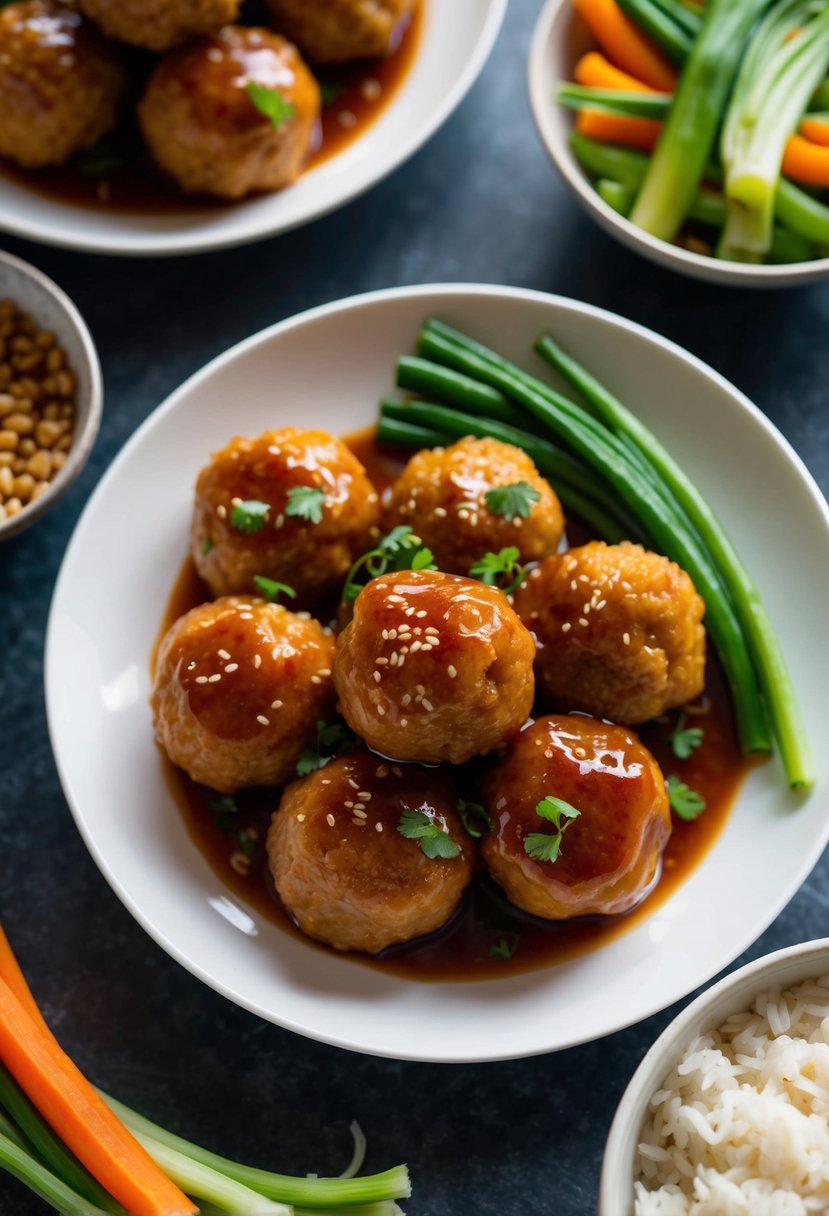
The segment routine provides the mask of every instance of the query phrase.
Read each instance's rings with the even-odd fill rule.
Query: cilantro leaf
[[[411,570],[435,569],[433,552],[428,548],[424,547],[416,551],[412,557]]]
[[[670,806],[679,817],[686,821],[693,821],[705,810],[707,805],[706,801],[701,795],[679,779],[674,773],[667,777],[667,787]]]
[[[296,766],[297,775],[303,777],[326,766],[333,759],[354,750],[357,744],[356,736],[344,724],[338,723],[329,724],[320,719],[317,723],[317,729],[315,746],[306,748],[301,752]]]
[[[248,533],[256,533],[264,526],[270,508],[269,504],[256,500],[248,500],[236,503],[232,509],[230,519],[231,525],[241,531]]]
[[[479,839],[491,831],[493,826],[491,817],[480,803],[458,799],[458,811],[461,816],[464,827],[468,834],[475,839]]]
[[[694,750],[702,743],[704,735],[703,729],[699,727],[685,728],[686,715],[683,711],[679,716],[675,729],[669,736],[669,741],[674,755],[680,759],[688,759]]]
[[[520,939],[517,934],[511,934],[510,938],[502,937],[488,949],[488,957],[492,959],[508,960],[516,953]]]
[[[532,504],[539,501],[541,497],[540,492],[524,480],[504,486],[493,487],[485,493],[484,498],[487,506],[491,513],[511,520],[517,517],[528,518],[532,508]]]
[[[418,840],[422,851],[429,859],[456,857],[460,852],[460,846],[450,837],[448,832],[423,811],[406,808],[402,812],[397,828],[398,832],[406,838]]]
[[[367,576],[367,581],[387,573],[406,569],[421,570],[436,570],[433,553],[421,544],[420,539],[408,525],[398,525],[378,541],[375,548],[363,554],[351,567],[344,586],[342,597],[344,604],[353,604],[364,585],[363,576]]]
[[[277,130],[295,115],[296,109],[293,103],[287,101],[279,89],[262,85],[254,81],[248,81],[246,85],[246,91],[252,103],[258,111],[272,123],[273,128]]]
[[[202,555],[205,556],[209,554],[215,546],[215,543],[210,536],[206,536],[202,544],[201,551]]]
[[[520,552],[517,547],[511,546],[502,549],[497,553],[488,552],[471,567],[469,573],[471,577],[476,578],[488,585],[498,587],[506,594],[510,594],[522,584],[526,576],[526,570],[519,562]]]
[[[294,487],[288,491],[285,512],[288,516],[298,517],[315,524],[319,524],[322,519],[325,494],[322,488],[299,485]]]
[[[264,576],[256,575],[253,579],[254,584],[268,602],[277,602],[279,595],[284,595],[292,599],[296,599],[297,593],[294,588],[286,584],[271,579]]]
[[[546,796],[536,805],[536,814],[554,825],[556,830],[552,833],[530,833],[525,836],[523,844],[526,854],[534,860],[545,862],[555,862],[560,854],[563,834],[576,818],[580,816],[580,811],[565,801],[553,796]]]
[[[217,795],[209,800],[208,805],[209,809],[216,815],[226,815],[238,813],[238,806],[233,796],[219,796]]]

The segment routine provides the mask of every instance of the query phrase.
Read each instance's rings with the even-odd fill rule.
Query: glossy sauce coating
[[[661,855],[671,831],[671,818],[663,774],[652,756],[631,731],[580,715],[542,717],[522,731],[501,759],[494,761],[484,781],[484,803],[493,821],[493,830],[482,841],[482,853],[489,871],[506,891],[512,902],[535,915],[554,920],[589,915],[613,915],[627,912],[644,898],[658,877]],[[554,835],[554,825],[537,813],[537,806],[550,796],[561,799],[580,813],[562,830],[559,854],[555,860],[538,860],[528,855],[525,845],[529,834]]]
[[[462,763],[511,739],[526,719],[533,704],[533,642],[503,593],[480,582],[424,569],[380,576],[368,583],[355,602],[353,619],[338,639],[334,665],[334,682],[341,712],[351,727],[372,749],[385,756],[428,763]]]

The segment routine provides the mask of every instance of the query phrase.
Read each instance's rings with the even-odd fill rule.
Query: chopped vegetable
[[[696,748],[701,745],[704,735],[704,730],[700,727],[694,727],[686,728],[686,715],[683,711],[679,716],[676,726],[669,736],[669,741],[674,755],[679,759],[688,759]]]
[[[526,579],[526,568],[519,562],[520,550],[516,547],[511,546],[502,549],[496,554],[489,551],[469,569],[470,576],[479,580],[490,586],[498,587],[507,595],[512,594]]]
[[[459,855],[460,847],[450,836],[448,831],[423,811],[406,808],[402,813],[396,830],[404,837],[417,840],[423,853],[430,859],[443,858],[451,859]]]
[[[679,817],[686,821],[694,821],[706,808],[706,801],[699,793],[691,789],[674,774],[670,774],[667,779],[667,787],[670,806]]]
[[[269,504],[256,500],[234,502],[232,508],[230,518],[232,526],[241,531],[248,533],[258,533],[265,524],[270,508]]]
[[[493,487],[487,491],[484,496],[487,507],[492,514],[502,516],[508,520],[512,520],[517,517],[525,519],[530,516],[532,505],[540,500],[541,496],[538,490],[525,481],[509,484],[509,485]]]
[[[592,109],[583,109],[578,115],[576,123],[576,131],[586,138],[618,144],[648,152],[656,146],[661,130],[661,123],[649,119],[620,116]]]
[[[276,131],[296,114],[296,109],[293,103],[287,101],[279,89],[262,85],[252,80],[246,83],[246,91],[251,101],[255,107],[262,115],[270,120]]]
[[[612,61],[625,71],[657,89],[672,90],[675,83],[675,73],[669,61],[639,30],[634,22],[624,15],[615,0],[575,0],[576,8],[590,29],[599,44]]]
[[[827,137],[823,142],[812,142],[812,138],[807,139],[797,134],[791,135],[787,141],[782,162],[782,172],[789,178],[801,183],[814,186],[829,187],[829,131],[829,125],[826,125]]]
[[[322,520],[325,497],[324,490],[318,487],[300,486],[295,486],[288,491],[285,511],[286,515],[301,518],[314,524],[319,524]]]
[[[618,68],[597,51],[590,51],[581,57],[574,68],[574,80],[581,85],[606,89],[648,92],[656,91],[651,86]]]
[[[800,124],[800,131],[804,138],[814,144],[829,146],[829,113],[814,113],[805,115]]]
[[[684,20],[678,19],[674,11],[666,5],[665,7],[653,0],[617,0],[622,12],[632,19],[643,32],[648,35],[673,63],[682,65],[690,53],[694,38],[700,29],[698,21],[696,30],[689,30]]]
[[[573,821],[580,816],[580,811],[562,799],[548,795],[537,804],[536,813],[542,818],[552,823],[556,829],[554,833],[529,833],[524,839],[524,849],[527,855],[533,859],[540,861],[555,862],[560,854],[563,834]]]
[[[286,584],[257,574],[253,579],[254,584],[268,602],[277,602],[280,596],[283,595],[291,599],[296,599],[297,593],[295,589]]]

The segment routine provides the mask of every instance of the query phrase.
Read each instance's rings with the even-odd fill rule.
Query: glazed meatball
[[[666,558],[627,542],[614,546],[594,542],[548,559],[532,572],[514,597],[516,610],[537,639],[536,677],[541,691],[555,708],[580,710],[623,723],[638,724],[689,701],[703,690],[705,671],[705,632],[702,623],[704,605],[687,574]]]
[[[488,552],[498,553],[503,547],[518,547],[521,561],[537,561],[556,551],[563,533],[564,523],[561,505],[546,480],[541,477],[529,457],[518,448],[493,439],[466,438],[448,448],[424,449],[412,458],[394,485],[388,513],[393,524],[408,524],[434,554],[439,569],[467,575],[475,562]],[[506,494],[486,496],[492,491],[514,486],[527,517],[515,511],[515,500]],[[537,494],[537,502],[519,491],[526,486]]]
[[[671,832],[670,811],[664,778],[654,758],[633,732],[580,715],[540,718],[519,735],[502,759],[495,763],[484,784],[484,801],[494,827],[481,843],[485,864],[513,903],[536,916],[557,920],[587,915],[608,915],[628,912],[650,892],[660,873],[661,855]],[[577,818],[562,818],[558,855],[547,861],[535,838],[559,834],[555,822],[538,814],[537,807],[550,797],[560,799],[579,812]]]
[[[414,7],[415,0],[264,0],[277,28],[300,46],[303,52],[313,63],[336,63],[385,55],[391,48],[396,29]]]
[[[288,787],[273,818],[267,841],[271,870],[279,896],[303,932],[342,950],[357,950],[375,954],[396,943],[404,942],[437,930],[453,915],[472,874],[475,851],[457,813],[457,794],[450,776],[413,766],[394,767],[362,752],[330,762],[326,767]],[[398,828],[406,825],[405,813],[416,825],[435,826],[449,838],[435,856],[428,840],[403,836]]]
[[[197,781],[226,794],[248,786],[281,784],[292,776],[300,751],[314,740],[317,721],[332,712],[334,699],[330,676],[334,639],[315,621],[254,598],[228,597],[193,609],[173,624],[159,648],[151,701],[156,737],[172,761]]]
[[[251,193],[281,189],[296,179],[309,153],[321,103],[319,87],[294,46],[278,35],[261,29],[227,26],[213,37],[198,40],[166,53],[152,74],[138,108],[140,127],[153,158],[186,192],[207,194],[237,200]],[[250,86],[261,86],[265,103],[272,100],[277,108],[273,118],[264,113],[251,94]]]
[[[126,80],[118,53],[104,42],[98,33],[80,14],[57,0],[33,0],[0,8],[0,155],[10,157],[27,169],[63,164],[74,154],[93,145],[116,125]]]
[[[381,576],[368,583],[355,602],[353,619],[338,639],[333,677],[342,713],[353,730],[376,752],[399,759],[435,763],[446,761],[457,764],[496,748],[520,729],[530,712],[534,693],[533,671],[534,643],[502,592],[475,581],[432,571],[408,571]]]
[[[215,595],[253,592],[255,576],[264,576],[295,588],[298,606],[312,604],[339,586],[357,555],[370,548],[377,537],[378,497],[361,465],[344,444],[324,432],[287,429],[266,432],[256,439],[237,438],[213,457],[197,478],[190,548],[199,573]],[[251,502],[261,515],[249,514]]]
[[[218,31],[222,26],[235,20],[241,6],[241,0],[77,0],[78,6],[85,15],[96,22],[108,37],[154,51],[163,51],[188,38]]]

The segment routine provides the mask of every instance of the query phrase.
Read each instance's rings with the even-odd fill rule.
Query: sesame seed
[[[375,662],[377,666],[383,666],[388,665],[389,661],[387,657],[383,656],[376,658]]]
[[[430,701],[423,697],[422,702],[423,707],[427,712],[431,712],[433,709],[433,705]]]
[[[381,633],[383,640],[388,640],[389,638],[389,633],[387,629],[383,629]]]
[[[347,783],[354,789],[359,791],[359,785],[353,778],[349,778]]]
[[[257,722],[264,726],[268,726],[270,723],[268,718],[264,715],[260,714],[261,715],[257,715]]]
[[[457,677],[457,670],[454,665],[450,664],[447,669],[448,674],[452,680]]]
[[[220,658],[224,660],[229,660],[231,657],[230,653],[223,649],[219,649],[217,653]]]
[[[352,818],[352,825],[360,827],[366,826],[366,820],[358,818]]]
[[[327,667],[318,669],[317,674],[323,677],[330,676],[331,674],[331,669]]]
[[[393,765],[392,770],[393,774],[398,777],[402,777],[402,770],[398,765]]]
[[[368,791],[360,791],[357,796],[360,801],[366,802],[371,800],[371,793]]]
[[[344,802],[344,806],[349,809],[354,808],[355,804],[353,800],[347,800]]]
[[[379,821],[375,823],[375,829],[378,833],[383,831],[383,824]]]
[[[208,681],[208,677],[204,676],[199,676],[195,678],[195,683],[200,684],[206,684]]]
[[[513,526],[517,528],[521,528],[522,524],[522,520],[520,516],[515,516],[512,520]]]
[[[405,693],[401,699],[401,704],[404,708],[410,704],[411,700],[411,696],[409,693]]]
[[[335,826],[335,819],[332,813],[328,813],[326,817],[326,822],[327,820],[328,825],[332,827]]]
[[[283,527],[285,520],[284,514],[280,513],[276,518],[274,524],[274,529],[279,529]]]
[[[257,653],[253,659],[253,665],[255,669],[259,669],[261,667],[262,659],[261,654]]]
[[[393,652],[390,658],[390,666],[394,667],[398,665],[398,656],[397,652]]]
[[[439,636],[439,632],[437,628],[433,626],[427,626],[425,629],[425,634],[428,635]]]
[[[311,683],[319,686],[322,682],[321,677],[315,674],[311,676]]]
[[[393,628],[389,630],[383,635],[389,640],[395,640],[397,637],[397,630]]]
[[[622,639],[624,645],[630,645],[630,637],[629,633],[625,632]]]
[[[413,655],[415,653],[421,648],[422,644],[419,640],[414,640],[411,645],[410,651]]]
[[[447,514],[446,508],[440,507],[436,507],[433,513],[435,517],[440,518],[445,518]]]
[[[207,682],[212,684],[221,681],[221,673],[215,673],[209,677]]]
[[[598,611],[602,609],[606,606],[606,600],[602,599],[595,605]]]
[[[416,612],[416,618],[421,619],[427,617],[428,613],[426,609],[421,609]]]
[[[381,764],[376,771],[376,776],[379,778],[384,778],[388,776],[389,770],[389,766],[385,764]]]
[[[571,627],[571,622],[564,622],[561,627],[561,632],[565,633],[570,631]]]
[[[404,664],[405,660],[405,656],[401,656],[399,660],[398,667],[398,668],[402,668]]]
[[[588,624],[587,618],[581,617],[578,622],[582,627],[586,627]]]
[[[406,728],[408,725],[408,719],[405,718],[401,718],[399,723],[402,728]]]
[[[376,683],[380,683],[381,679],[381,675],[380,671],[376,670],[373,673],[373,677]]]
[[[225,673],[230,673],[234,671],[238,670],[238,663],[228,663],[224,669]]]
[[[240,612],[240,619],[245,619],[245,620],[253,618],[253,614],[249,612]]]
[[[381,704],[376,706],[378,716],[385,716],[385,709]]]
[[[367,813],[365,809],[361,807],[354,807],[354,817],[365,820],[367,817]]]
[[[277,710],[281,708],[283,704],[282,700],[276,699],[271,704],[271,709]]]
[[[395,594],[387,596],[388,603],[404,603],[405,601],[403,597]]]
[[[405,617],[410,617],[415,614],[415,610],[412,606],[405,610]]]
[[[306,817],[304,813],[300,813],[296,815],[297,822],[304,822]]]
[[[241,506],[243,500],[238,496],[236,496],[231,499],[232,506],[236,507]]]

